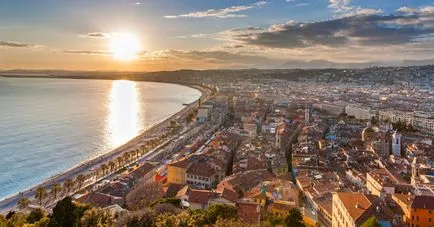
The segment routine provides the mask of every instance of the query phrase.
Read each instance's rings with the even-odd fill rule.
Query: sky
[[[0,69],[54,69],[77,70],[142,71],[152,71],[186,69],[216,69],[277,67],[289,61],[301,61],[324,60],[339,62],[369,62],[373,61],[394,62],[410,59],[434,59],[434,0],[250,0],[57,0],[0,0]],[[140,44],[134,59],[122,60],[116,58],[111,47],[115,34],[128,34],[135,37]]]

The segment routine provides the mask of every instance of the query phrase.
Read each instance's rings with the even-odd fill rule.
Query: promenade
[[[142,146],[144,141],[160,136],[162,132],[166,131],[172,121],[176,121],[190,112],[190,111],[198,106],[198,100],[197,100],[187,105],[180,111],[170,116],[146,130],[125,144],[114,150],[88,161],[82,163],[74,167],[54,176],[35,186],[0,201],[0,213],[4,214],[15,208],[17,203],[21,197],[34,198],[36,188],[43,187],[48,189],[55,184],[62,184],[68,179],[74,179],[81,174],[85,175],[100,167],[101,165],[110,161],[115,161],[117,157],[122,157],[127,152],[138,149]],[[209,89],[199,86],[189,86],[193,88],[200,90],[202,94],[200,98],[201,100],[205,100],[211,93]],[[145,154],[138,159],[143,159],[147,157],[156,157],[153,153],[159,149],[153,149],[153,150]],[[170,142],[170,141],[165,141],[156,148],[163,146]],[[89,185],[99,182],[96,181]]]

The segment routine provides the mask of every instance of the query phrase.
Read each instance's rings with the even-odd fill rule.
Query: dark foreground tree
[[[298,209],[291,209],[288,214],[285,218],[284,221],[284,225],[288,227],[305,227],[305,225],[303,221],[303,217],[301,213]]]
[[[72,202],[72,201],[71,197],[65,197],[65,198],[59,201],[53,209],[53,212],[50,219],[49,227],[74,227],[79,226],[80,222],[80,220],[86,210],[89,209],[89,206],[83,205],[78,205]]]
[[[104,210],[96,208],[95,208],[90,209],[85,211],[83,216],[81,219],[81,225],[79,226],[88,227],[113,226],[113,219],[112,215],[108,212]]]
[[[36,210],[32,210],[27,217],[27,223],[28,223],[32,224],[41,220],[45,215],[42,209],[34,209]]]

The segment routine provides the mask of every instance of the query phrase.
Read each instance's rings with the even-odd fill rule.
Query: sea
[[[198,99],[201,95],[200,91],[189,87],[172,84],[118,80],[50,79],[22,78],[10,78],[0,77],[0,199],[18,193],[35,185],[84,161],[91,159],[108,152],[127,142],[144,130],[161,121],[184,108],[183,104],[192,102]]]

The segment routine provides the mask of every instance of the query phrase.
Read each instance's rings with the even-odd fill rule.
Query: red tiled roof
[[[218,193],[206,190],[197,190],[193,189],[188,192],[188,201],[189,203],[208,204],[209,200],[212,199],[216,198],[218,197]]]
[[[238,208],[238,212],[241,219],[244,221],[249,224],[255,225],[259,225],[260,223],[260,206],[258,203],[245,201],[240,201],[236,203],[236,207]]]
[[[232,202],[236,202],[239,198],[238,193],[237,193],[234,191],[227,188],[224,188],[222,194],[221,192],[221,197],[227,200]]]
[[[411,204],[411,208],[423,209],[434,210],[434,197],[430,196],[415,196],[412,203]]]
[[[189,160],[187,158],[183,158],[179,160],[171,163],[170,162],[169,166],[172,166],[180,168],[187,168],[188,164],[189,164]]]
[[[192,174],[197,176],[210,177],[217,173],[215,171],[209,164],[197,163],[192,163],[190,167],[188,168],[187,172],[188,174]]]
[[[109,195],[97,192],[91,192],[77,199],[78,202],[82,203],[91,204],[94,206],[103,208],[114,204],[122,205],[123,199],[120,197],[111,196]]]

